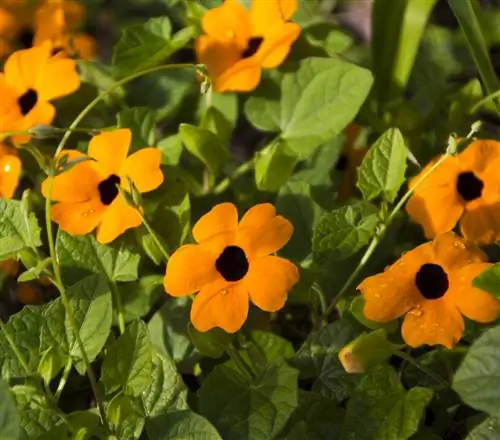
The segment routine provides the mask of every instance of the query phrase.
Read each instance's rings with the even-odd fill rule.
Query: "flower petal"
[[[491,204],[483,203],[477,203],[472,206],[467,206],[465,212],[460,220],[460,229],[463,236],[469,240],[482,244],[487,244],[495,242],[500,239],[500,224],[498,219],[500,218],[500,201]]]
[[[402,336],[407,345],[414,347],[418,347],[425,344],[430,345],[442,345],[448,348],[452,348],[460,339],[464,330],[464,323],[461,314],[453,303],[445,298],[423,301],[418,309],[415,309],[406,314],[402,327]]]
[[[98,198],[94,198],[90,200],[82,202],[63,202],[53,205],[51,209],[51,217],[54,222],[58,224],[61,229],[72,235],[83,235],[87,234],[97,227],[101,221],[107,208],[102,204]]]
[[[183,245],[175,251],[171,256],[168,262],[164,279],[164,287],[166,292],[173,296],[178,297],[189,295],[199,291],[205,286],[220,278],[215,268],[215,259],[213,255],[205,250],[200,245]]]
[[[481,174],[496,163],[494,162],[500,160],[500,142],[491,140],[476,140],[469,145],[462,153],[458,155],[458,159],[463,166],[464,169],[472,171],[477,174]],[[498,170],[498,167],[494,168]]]
[[[491,266],[491,264],[485,263],[476,263],[464,267],[460,270],[454,273],[452,279],[452,287],[447,294],[454,302],[461,313],[470,319],[482,323],[488,323],[497,319],[500,315],[500,302],[488,293],[476,288],[472,287],[472,281],[485,270]]]
[[[69,58],[61,58],[53,57],[44,65],[36,79],[35,89],[37,90],[39,99],[47,101],[69,95],[77,90],[80,86],[80,77],[76,70],[76,61]]]
[[[482,262],[487,260],[486,254],[474,244],[461,238],[452,232],[440,234],[432,241],[432,246],[437,264],[438,263],[445,268],[448,272],[459,269],[467,264]]]
[[[251,15],[253,26],[253,31],[254,35],[264,36],[270,29],[274,29],[280,24],[290,19],[295,12],[298,6],[298,0],[252,0]]]
[[[104,215],[97,231],[97,241],[102,244],[106,244],[111,242],[116,239],[119,235],[123,234],[126,230],[140,226],[143,223],[141,217],[138,211],[127,204],[121,195],[118,195],[115,199],[109,206]]]
[[[233,333],[237,331],[243,326],[248,314],[249,304],[248,295],[243,286],[239,283],[229,284],[223,280],[219,280],[209,285],[205,286],[195,298],[190,312],[191,321],[196,329],[203,332],[211,329],[215,327],[220,327],[229,333]]]
[[[207,11],[202,18],[202,26],[205,33],[211,37],[223,41],[233,41],[241,48],[245,48],[248,40],[251,36],[252,26],[249,13],[241,3],[237,0],[225,0],[223,4],[219,7],[213,8]]]
[[[293,233],[293,225],[285,218],[276,214],[275,207],[268,203],[255,205],[245,213],[238,226],[238,240],[247,255],[250,259],[265,256],[275,252],[283,247],[290,239]]]
[[[33,108],[24,118],[20,119],[17,126],[17,130],[28,130],[39,124],[51,124],[55,117],[56,110],[52,104],[41,100],[38,100],[36,104]],[[29,135],[12,136],[12,142],[17,145],[23,144],[29,141],[30,137]]]
[[[293,264],[285,259],[274,256],[268,256],[251,262],[249,270],[243,281],[245,287],[249,293],[252,301],[259,308],[267,312],[273,312],[283,308],[290,290],[299,280],[299,269]]]
[[[6,154],[0,157],[0,197],[9,199],[13,197],[15,191],[18,185],[21,172],[22,166],[21,160],[15,155],[10,154]]]
[[[213,80],[215,90],[219,92],[230,91],[240,91],[245,92],[254,90],[259,84],[261,77],[261,67],[255,56],[250,58],[239,61],[223,72],[220,76],[216,76]]]
[[[99,197],[98,186],[100,179],[98,171],[96,169],[96,163],[91,160],[86,160],[74,166],[68,170],[54,177],[52,188],[51,199],[55,201],[66,202],[83,202],[95,197]],[[60,155],[67,155],[69,161],[87,157],[86,155],[75,150],[66,150]],[[48,195],[48,189],[49,179],[47,178],[42,184],[42,193],[46,198]]]
[[[123,173],[131,179],[140,193],[151,191],[159,187],[163,181],[163,174],[160,168],[161,160],[161,151],[157,148],[144,148],[129,156],[125,162]]]
[[[5,63],[4,70],[6,82],[13,87],[14,87],[18,95],[21,95],[31,88],[35,90],[38,79],[40,73],[50,58],[51,47],[47,45],[19,50],[10,55]]]
[[[88,155],[96,159],[100,166],[105,170],[108,175],[114,174],[118,176],[123,174],[123,169],[131,143],[132,135],[130,129],[119,129],[102,133],[92,138],[88,148]]]
[[[460,168],[454,157],[446,160],[417,186],[413,195],[410,199],[406,206],[406,210],[413,221],[419,223],[424,229],[425,234],[427,238],[433,238],[436,234],[447,232],[453,229],[463,212],[464,206],[462,201],[456,190],[456,181],[457,177],[460,172]],[[424,170],[410,182],[410,188],[414,187],[421,178],[434,164],[439,159],[435,159],[424,168]]]
[[[199,219],[194,226],[192,231],[194,239],[199,243],[206,241],[215,236],[222,233],[231,233],[236,231],[238,226],[238,213],[236,207],[231,203],[222,203],[217,205]]]
[[[274,31],[265,38],[259,50],[256,55],[260,60],[262,67],[270,69],[277,67],[282,64],[290,51],[292,44],[296,41],[300,34],[301,29],[300,26],[294,23],[286,23]]]

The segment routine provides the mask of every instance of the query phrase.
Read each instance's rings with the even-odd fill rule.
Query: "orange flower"
[[[191,320],[195,328],[200,331],[207,331],[214,327],[219,327],[230,333],[235,332],[242,327],[247,317],[249,306],[249,299],[259,308],[268,312],[280,310],[285,304],[289,290],[299,280],[299,272],[296,266],[289,261],[271,254],[282,248],[289,240],[293,232],[293,225],[285,218],[276,215],[276,209],[270,204],[259,204],[248,210],[239,223],[236,207],[230,203],[223,203],[218,205],[198,220],[193,229],[193,236],[198,244],[185,245],[176,250],[169,260],[164,281],[165,290],[173,296],[180,297],[199,292],[195,298],[191,310]]]
[[[348,200],[356,194],[357,170],[369,148],[355,148],[355,143],[361,131],[361,127],[355,124],[351,124],[345,129],[346,137],[346,142],[343,150],[336,165],[336,170],[343,171],[343,175],[339,190],[339,201],[344,202]]]
[[[140,226],[142,222],[139,212],[128,204],[119,193],[119,187],[129,192],[127,177],[131,179],[140,193],[149,192],[159,187],[163,181],[163,175],[160,169],[161,153],[157,148],[144,148],[127,157],[131,141],[131,131],[125,128],[100,134],[93,137],[88,148],[88,155],[72,150],[63,152],[70,161],[87,158],[94,159],[81,161],[68,170],[54,177],[51,198],[59,202],[52,207],[51,215],[53,220],[65,231],[73,235],[84,235],[97,228],[97,240],[105,245],[129,229]],[[46,198],[48,194],[48,178],[42,183],[42,193]]]
[[[4,73],[0,75],[0,94],[2,98],[0,102],[0,132],[27,130],[38,124],[50,124],[55,116],[55,108],[49,101],[71,94],[80,87],[80,78],[76,71],[75,61],[58,55],[52,57],[52,47],[49,42],[42,46],[16,51],[7,60],[4,67]],[[17,144],[28,142],[31,136],[25,135],[12,137],[13,142]]]
[[[364,315],[369,319],[378,322],[388,322],[406,314],[402,327],[402,337],[409,346],[416,347],[424,344],[433,345],[441,345],[450,348],[461,339],[464,329],[463,315],[477,322],[486,323],[494,321],[500,314],[500,303],[487,293],[472,287],[472,280],[490,266],[483,252],[474,245],[449,232],[438,236],[431,242],[426,243],[405,254],[394,264],[382,273],[366,278],[358,287],[365,299]]]
[[[84,6],[75,2],[48,2],[37,10],[35,18],[35,26],[36,30],[34,38],[33,45],[37,46],[41,45],[46,41],[50,41],[56,50],[62,50],[69,54],[76,52],[83,59],[91,59],[95,57],[96,45],[95,39],[88,35],[77,32],[77,28],[82,22],[84,18]]]
[[[202,17],[202,25],[205,35],[200,36],[196,43],[197,56],[200,62],[206,65],[212,79],[216,91],[250,91],[256,88],[260,81],[262,68],[271,69],[282,64],[289,52],[292,44],[298,37],[300,33],[300,27],[296,24],[288,21],[297,8],[297,0],[253,0],[250,12],[237,0],[225,0],[222,6],[210,10]]]
[[[10,277],[15,277],[19,271],[20,265],[18,261],[14,259],[9,259],[0,262],[0,273],[2,273]]]
[[[448,158],[416,188],[406,207],[409,216],[416,222],[423,226],[426,237],[431,238],[439,234],[452,230],[459,221],[463,236],[472,241],[480,243],[490,243],[500,239],[500,178],[498,172],[500,164],[500,142],[489,140],[477,140],[472,143],[459,155]],[[416,181],[440,158],[436,158],[433,162],[427,165],[421,173],[410,182],[410,188],[414,186]]]
[[[37,305],[43,303],[43,297],[39,291],[35,286],[30,283],[18,283],[16,287],[16,297],[19,302],[23,304],[32,305],[30,304]]]
[[[9,199],[13,197],[15,191],[18,185],[22,167],[21,162],[15,150],[5,145],[0,143],[0,197]]]
[[[0,58],[3,58],[10,53],[12,48],[11,46],[12,40],[13,40],[18,29],[18,24],[17,24],[15,15],[9,10],[3,7],[3,4],[0,8]]]

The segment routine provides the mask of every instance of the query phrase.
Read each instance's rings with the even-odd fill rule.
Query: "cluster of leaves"
[[[161,2],[126,2],[116,19],[120,23],[134,11],[150,11],[157,16],[126,26],[113,49],[111,68],[100,61],[77,61],[84,84],[76,94],[58,102],[58,126],[69,126],[84,107],[98,96],[102,99],[80,124],[95,129],[114,126],[131,128],[134,148],[154,144],[161,150],[165,183],[144,200],[145,215],[171,251],[190,241],[191,224],[218,201],[232,200],[243,210],[261,201],[269,201],[294,224],[295,235],[280,254],[301,266],[301,279],[281,312],[272,316],[253,309],[242,332],[232,336],[217,329],[200,334],[189,323],[190,299],[167,298],[162,285],[165,264],[160,248],[144,226],[129,232],[109,245],[100,245],[92,234],[76,237],[58,230],[54,250],[68,296],[57,296],[55,287],[47,287],[45,304],[26,306],[10,316],[0,331],[0,438],[11,439],[238,439],[402,439],[476,438],[495,439],[500,435],[498,379],[500,328],[469,325],[464,338],[467,344],[453,350],[427,349],[402,351],[397,322],[380,325],[363,317],[363,300],[355,294],[355,284],[423,241],[422,232],[401,213],[407,175],[416,174],[418,164],[443,151],[449,132],[468,133],[471,123],[480,118],[498,122],[495,99],[482,99],[500,88],[487,49],[499,44],[498,11],[489,14],[462,0],[448,1],[461,27],[451,30],[428,21],[436,0],[374,0],[372,46],[357,44],[355,38],[329,19],[332,0],[302,0],[294,19],[303,30],[286,63],[280,69],[266,73],[259,87],[252,94],[217,94],[200,86],[194,64],[182,69],[155,69],[168,59],[170,64],[192,56],[191,44],[200,31],[200,17],[220,1],[169,1]],[[21,200],[0,200],[0,260],[19,258],[26,269],[17,278],[21,283],[51,274],[52,266],[43,225],[43,201],[37,191],[25,192]],[[364,127],[365,146],[372,145],[361,163],[348,205],[336,199],[343,173],[335,167],[342,155],[345,128],[354,120]],[[339,361],[340,349],[366,331],[387,331],[377,347],[384,352],[367,372],[349,375]],[[476,280],[477,286],[500,298],[500,271],[497,265]],[[25,155],[26,178],[37,190],[42,177],[36,164]],[[41,139],[35,146],[47,156],[56,150],[53,141]],[[492,123],[483,125],[483,137],[498,138],[498,128]],[[73,134],[74,146],[84,150],[88,137]],[[120,333],[117,310],[122,308],[126,327]],[[96,0],[89,7],[90,17],[104,6]]]

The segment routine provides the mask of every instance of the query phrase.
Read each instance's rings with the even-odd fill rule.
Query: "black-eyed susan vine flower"
[[[288,21],[292,16],[297,8],[298,0],[252,0],[251,9],[247,10],[238,0],[225,0],[222,6],[210,10],[202,17],[202,26],[205,34],[199,37],[196,43],[196,51],[199,62],[206,65],[213,82],[216,91],[250,91],[256,88],[260,81],[262,69],[270,69],[281,65],[289,53],[292,44],[298,37],[300,33],[300,27],[296,24]]]
[[[0,144],[0,197],[9,199],[13,197],[15,191],[18,185],[22,167],[21,162],[15,150],[3,144]]]
[[[378,322],[388,322],[403,316],[402,335],[406,343],[413,348],[424,344],[433,345],[441,345],[450,348],[461,339],[464,329],[463,315],[472,320],[482,323],[491,322],[498,318],[500,311],[500,302],[485,292],[472,287],[472,280],[490,266],[484,253],[473,244],[464,240],[451,232],[437,236],[433,241],[423,244],[401,256],[399,260],[382,273],[366,278],[358,287],[365,299],[364,315],[369,319]]]
[[[193,229],[193,236],[197,243],[185,245],[176,250],[169,260],[164,281],[165,290],[172,296],[179,297],[197,293],[191,309],[191,320],[195,328],[200,331],[207,331],[214,327],[219,327],[230,333],[235,332],[241,328],[247,317],[250,301],[264,311],[271,312],[279,310],[284,306],[289,290],[299,281],[299,272],[296,266],[287,260],[271,254],[282,248],[292,236],[293,226],[287,219],[276,214],[275,208],[270,204],[260,204],[249,209],[238,224],[238,215],[236,207],[230,203],[223,203],[218,205],[198,220]]]
[[[498,171],[500,166],[500,142],[489,140],[475,140],[459,155],[448,158],[416,188],[414,193],[406,206],[406,210],[411,218],[422,226],[427,238],[432,238],[438,234],[452,230],[458,222],[463,236],[469,240],[480,243],[490,243],[500,239],[500,175]],[[419,179],[440,158],[437,158],[425,167],[420,174],[410,182],[410,189]]]
[[[25,131],[38,124],[49,124],[54,120],[56,109],[49,101],[71,94],[80,87],[80,78],[76,70],[76,63],[62,54],[52,55],[53,48],[51,43],[47,42],[41,46],[17,51],[10,55],[4,66],[4,72],[0,76],[0,133],[12,131]],[[11,138],[15,144],[21,144],[29,141],[30,135],[16,135]]]
[[[57,175],[53,181],[51,199],[60,202],[51,207],[51,217],[62,229],[72,235],[85,235],[97,228],[97,240],[104,244],[109,243],[129,229],[140,226],[142,222],[140,213],[128,204],[120,193],[120,188],[126,191],[130,191],[128,177],[140,193],[146,193],[159,187],[163,181],[163,175],[160,168],[161,154],[157,148],[151,147],[141,149],[127,157],[131,142],[131,131],[127,129],[118,129],[94,136],[90,142],[87,155],[74,150],[64,151],[62,155],[67,155],[69,161],[88,158],[92,160],[82,160],[68,170]],[[42,183],[42,194],[48,197],[48,178]]]

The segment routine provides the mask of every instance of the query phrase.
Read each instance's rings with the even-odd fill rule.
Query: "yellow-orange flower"
[[[463,236],[472,241],[480,243],[490,243],[500,239],[500,176],[498,171],[500,166],[500,142],[489,140],[477,140],[470,144],[461,154],[448,158],[416,188],[406,207],[408,213],[412,219],[423,227],[427,238],[431,238],[439,234],[452,230],[458,222]],[[437,158],[423,169],[421,173],[410,182],[410,188],[414,186],[421,176],[428,171],[439,158]]]
[[[300,27],[296,24],[288,21],[297,9],[297,0],[253,0],[250,12],[237,0],[225,0],[222,6],[210,10],[202,17],[202,25],[205,35],[200,36],[196,43],[196,49],[198,60],[206,66],[213,81],[214,89],[220,92],[227,91],[250,91],[256,88],[260,81],[262,68],[271,69],[282,64],[289,52],[292,44],[298,37],[300,33]]]
[[[18,24],[15,15],[8,9],[3,7],[3,3],[0,7],[0,58],[3,58],[11,52],[12,48],[11,44],[13,40],[18,29]]]
[[[382,273],[366,278],[358,287],[365,299],[364,315],[369,319],[378,322],[388,322],[405,315],[402,327],[402,337],[409,346],[416,347],[424,344],[433,345],[441,345],[450,348],[461,339],[464,329],[463,315],[477,322],[486,323],[494,321],[500,315],[500,302],[485,292],[472,287],[472,280],[490,266],[483,252],[474,245],[449,232],[437,236],[434,241],[423,244],[405,254],[395,263]]]
[[[159,187],[163,181],[163,175],[160,169],[161,153],[157,148],[151,147],[141,149],[127,157],[131,141],[131,131],[125,128],[100,134],[93,137],[88,148],[88,155],[72,150],[63,152],[63,155],[68,155],[68,161],[87,158],[94,159],[81,161],[68,170],[54,177],[51,199],[59,202],[52,207],[51,214],[53,220],[65,231],[73,235],[84,235],[97,228],[97,239],[101,244],[109,243],[129,229],[140,226],[142,222],[140,213],[128,204],[120,194],[119,187],[126,191],[130,190],[127,178],[130,178],[140,193],[149,192]],[[48,194],[48,178],[42,183],[42,193],[46,198]]]
[[[15,191],[18,185],[22,167],[21,162],[15,150],[5,145],[0,143],[0,197],[9,199],[13,197]]]
[[[71,94],[80,87],[80,78],[76,70],[75,61],[60,55],[52,56],[52,47],[49,42],[42,46],[17,51],[10,55],[4,66],[4,73],[0,75],[0,132],[27,130],[38,124],[50,124],[55,116],[55,108],[49,101]],[[19,135],[11,137],[15,144],[26,143],[31,137],[27,135]]]
[[[258,308],[268,312],[280,310],[285,304],[289,290],[298,282],[299,274],[298,268],[288,260],[272,255],[288,242],[293,232],[293,226],[288,220],[276,214],[275,208],[270,204],[260,204],[249,209],[239,222],[236,207],[230,203],[223,203],[218,205],[198,220],[193,229],[193,236],[198,244],[185,245],[176,250],[169,260],[164,281],[165,290],[173,296],[180,297],[199,292],[195,297],[191,310],[191,320],[195,328],[200,331],[206,331],[217,326],[232,334],[242,327],[247,317],[250,299]]]

